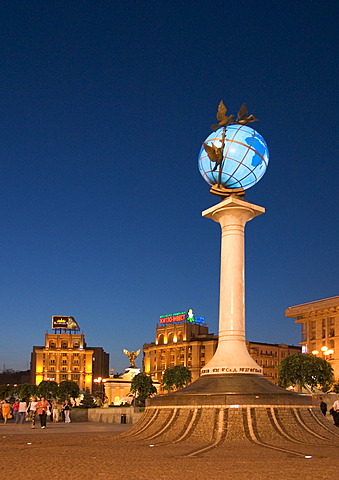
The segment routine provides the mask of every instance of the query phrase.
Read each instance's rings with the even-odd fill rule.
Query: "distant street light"
[[[99,377],[95,379],[94,378],[94,382],[98,384],[100,387],[99,386],[99,391],[102,402],[103,403],[104,403],[105,397],[105,385],[106,379],[101,378],[103,377]]]

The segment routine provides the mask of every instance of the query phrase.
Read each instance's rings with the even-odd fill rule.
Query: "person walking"
[[[32,397],[31,401],[30,401],[28,406],[29,416],[31,424],[31,428],[34,429],[35,427],[35,423],[37,410],[37,406],[38,400],[37,402],[37,397]]]
[[[64,403],[63,408],[64,415],[65,421],[65,423],[70,423],[71,421],[70,416],[70,412],[71,408],[67,399]]]
[[[52,403],[52,419],[54,423],[57,423],[59,420],[60,405],[59,404],[56,400],[53,400]]]
[[[320,403],[319,404],[321,412],[324,416],[326,416],[327,410],[327,404],[328,403],[324,402],[323,397],[320,397],[319,399]]]
[[[38,416],[39,414],[41,428],[44,429],[46,428],[46,424],[47,412],[50,405],[50,403],[46,400],[44,396],[41,396],[40,400],[37,402],[36,409]]]
[[[10,409],[11,408],[9,403],[8,403],[6,399],[1,402],[1,412],[5,425],[7,422],[8,418],[11,418]]]
[[[18,422],[18,413],[19,405],[19,401],[16,400],[13,404],[12,407],[12,409],[14,421],[17,425]]]
[[[26,399],[21,399],[20,403],[19,401],[18,416],[18,422],[16,422],[22,424],[25,422],[25,418],[27,413],[27,402],[24,400]]]
[[[339,427],[339,397],[334,403],[332,407],[333,413],[334,425],[337,427]]]

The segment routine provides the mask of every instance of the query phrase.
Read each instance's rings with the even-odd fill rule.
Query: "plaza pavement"
[[[332,446],[318,446],[312,445],[306,453],[312,458],[298,457],[271,450],[249,443],[226,443],[198,457],[186,457],[195,445],[184,443],[161,445],[143,440],[133,440],[118,435],[128,429],[130,425],[85,422],[87,423],[54,424],[48,423],[45,431],[38,427],[34,430],[30,429],[30,425],[0,424],[0,480],[49,480],[90,478],[112,480],[136,479],[141,480],[235,480],[303,480],[334,480],[338,478],[339,464],[339,448]]]

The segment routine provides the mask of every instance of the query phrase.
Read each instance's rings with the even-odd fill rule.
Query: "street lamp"
[[[105,385],[106,379],[101,378],[103,377],[99,377],[95,379],[94,378],[94,382],[98,384],[100,386],[99,390],[102,402],[103,403],[104,403],[105,395]]]
[[[330,349],[326,346],[322,346],[320,350],[324,359],[326,357],[333,354],[334,352],[334,350],[332,349]],[[312,353],[314,355],[318,355],[319,353],[319,351],[317,350],[313,350]]]

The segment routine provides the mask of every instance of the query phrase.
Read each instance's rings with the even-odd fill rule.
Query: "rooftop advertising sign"
[[[80,329],[77,323],[74,318],[75,317],[67,316],[52,316],[52,329],[59,329],[76,330],[80,330]]]
[[[182,312],[169,315],[160,316],[159,323],[159,324],[180,323],[186,322],[197,324],[205,324],[205,318],[203,317],[199,317],[194,315],[192,309],[190,309],[186,312]]]

